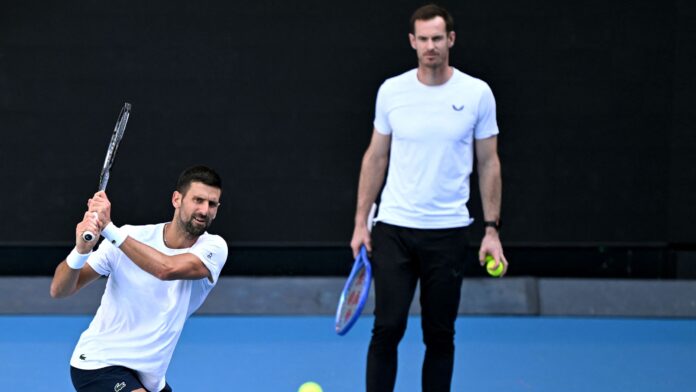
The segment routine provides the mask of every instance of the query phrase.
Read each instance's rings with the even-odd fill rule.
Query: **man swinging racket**
[[[94,318],[77,343],[70,362],[72,382],[77,391],[172,391],[165,379],[166,372],[185,322],[190,315],[199,308],[216,283],[227,258],[228,250],[224,238],[205,232],[217,215],[222,190],[220,177],[216,172],[206,166],[195,166],[184,171],[180,176],[171,200],[174,210],[171,222],[140,226],[117,226],[111,221],[109,200],[103,191],[97,192],[88,202],[88,210],[76,228],[76,246],[66,259],[57,266],[50,290],[51,297],[59,298],[71,295],[103,275],[108,277],[104,294]],[[97,242],[98,235],[88,241],[83,237],[84,232],[99,233],[105,238],[96,251],[92,252]]]

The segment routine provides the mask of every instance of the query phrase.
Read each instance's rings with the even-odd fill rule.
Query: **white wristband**
[[[78,270],[82,268],[91,254],[91,250],[88,254],[82,254],[78,253],[77,249],[73,247],[73,249],[70,253],[66,258],[66,263],[70,268]]]
[[[112,244],[117,247],[120,247],[125,240],[128,235],[124,232],[118,227],[113,224],[113,222],[111,222],[102,230],[101,235]]]

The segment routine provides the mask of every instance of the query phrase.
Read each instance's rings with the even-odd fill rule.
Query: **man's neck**
[[[181,227],[176,223],[178,221],[174,220],[173,221],[165,224],[163,230],[163,237],[165,245],[169,248],[176,249],[190,248],[196,242],[198,238],[190,235]]]
[[[419,81],[424,84],[430,86],[434,86],[441,85],[447,82],[451,77],[453,73],[453,68],[448,65],[443,65],[443,66],[434,68],[421,66],[418,67],[417,76]]]

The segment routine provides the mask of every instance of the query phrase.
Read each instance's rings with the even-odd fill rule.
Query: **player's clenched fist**
[[[89,211],[97,213],[99,222],[101,227],[105,227],[111,221],[110,214],[111,205],[109,199],[104,191],[100,191],[94,194],[93,198],[89,199],[88,203]]]

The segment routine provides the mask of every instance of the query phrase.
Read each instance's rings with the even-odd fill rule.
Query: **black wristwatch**
[[[501,220],[496,220],[498,221],[484,221],[484,227],[490,227],[494,228],[499,232],[502,225]]]

